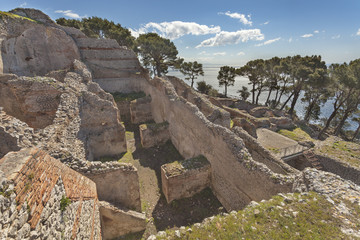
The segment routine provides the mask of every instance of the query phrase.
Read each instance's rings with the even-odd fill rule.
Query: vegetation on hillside
[[[82,18],[81,20],[60,18],[56,19],[56,23],[60,25],[76,28],[80,30],[89,37],[94,38],[103,38],[114,39],[118,42],[120,46],[126,46],[132,49],[134,45],[135,38],[131,34],[130,30],[123,28],[120,24],[116,24],[112,21],[105,19],[97,17],[90,17],[88,18]]]
[[[269,200],[244,209],[238,212],[232,212],[228,215],[218,215],[200,225],[195,224],[183,230],[170,230],[166,231],[166,236],[162,237],[158,235],[156,239],[179,239],[179,234],[181,239],[255,239],[349,239],[341,230],[342,220],[334,216],[335,209],[333,205],[321,195],[312,192],[304,194],[290,194],[283,196],[276,196]],[[360,224],[359,220],[355,217],[359,209],[349,204],[346,206],[355,211],[351,216],[347,216],[356,226]]]

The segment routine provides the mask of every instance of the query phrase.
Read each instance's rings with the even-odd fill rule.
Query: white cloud
[[[278,38],[277,38],[265,41],[265,42],[258,44],[254,45],[257,46],[261,46],[271,44],[275,42],[280,40],[282,38],[280,37]]]
[[[79,15],[80,14],[75,13],[71,10],[56,10],[55,13],[60,13],[67,17],[72,18],[78,19],[82,18],[84,18]]]
[[[240,42],[246,42],[250,40],[255,40],[259,41],[264,39],[264,35],[261,33],[260,29],[250,29],[246,30],[241,30],[234,32],[232,32],[222,31],[218,33],[213,37],[203,41],[195,48],[205,47],[209,47],[220,46],[224,45],[237,44]]]
[[[246,25],[252,26],[250,25],[252,25],[252,21],[250,20],[251,16],[249,14],[247,17],[243,14],[239,13],[236,12],[232,13],[229,11],[228,11],[224,13],[220,13],[218,14],[223,14],[230,17],[230,18],[239,19],[240,22]]]
[[[356,34],[358,36],[360,36],[360,27],[358,31]]]
[[[129,32],[130,31],[132,36],[136,38],[139,37],[140,34],[144,34],[145,33],[144,29],[134,30],[136,29],[129,28]]]
[[[206,62],[210,61],[214,59],[214,57],[198,57],[200,58],[196,58],[201,62]]]
[[[293,38],[291,36],[288,41],[289,41],[290,44],[293,40]]]
[[[207,55],[207,52],[205,51],[203,51],[198,54],[199,55]]]
[[[226,52],[216,52],[218,53],[213,53],[214,56],[225,56],[226,54]]]
[[[27,6],[27,2],[22,2],[24,3],[20,4],[21,9],[22,8],[26,6]]]
[[[237,56],[242,56],[246,54],[243,52],[239,52],[238,51]]]
[[[319,30],[315,30],[314,33],[314,34],[318,34],[319,32]]]
[[[341,37],[340,33],[339,35],[333,36],[332,35],[331,39],[339,39]]]
[[[191,47],[187,46],[186,45],[185,49],[189,49]]]
[[[313,34],[305,34],[300,37],[304,38],[308,38],[313,37]]]
[[[164,37],[173,40],[189,34],[194,35],[199,35],[214,34],[220,32],[221,28],[217,26],[210,27],[206,25],[201,25],[197,23],[193,22],[171,21],[173,22],[164,22],[158,23],[150,22],[145,25],[138,30],[132,30],[135,32],[143,32],[141,33],[150,32],[155,32]]]
[[[269,24],[269,21],[267,21],[262,24],[265,25]]]

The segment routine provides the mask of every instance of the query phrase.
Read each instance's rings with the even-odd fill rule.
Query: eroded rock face
[[[80,53],[77,46],[74,41],[67,33],[56,26],[56,25],[48,16],[37,10],[25,9],[16,9],[13,12],[27,18],[14,17],[3,15],[0,20],[0,36],[1,50],[0,73],[13,73],[22,76],[42,76],[51,71],[69,68],[75,59],[80,59]]]
[[[75,59],[80,59],[79,51],[73,39],[67,35],[64,31],[56,28],[39,24],[34,24],[34,26],[22,32],[19,36],[6,39],[2,43],[2,50],[3,72],[6,73],[14,73],[21,76],[41,76],[51,71],[68,68],[70,67]]]

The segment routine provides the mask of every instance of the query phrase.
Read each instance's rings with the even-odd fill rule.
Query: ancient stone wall
[[[10,153],[0,160],[0,172],[4,172],[1,184],[2,192],[8,193],[0,196],[3,201],[0,201],[2,212],[1,224],[2,228],[1,234],[3,238],[16,238],[24,239],[28,238],[39,239],[51,238],[58,239],[62,238],[69,239],[101,239],[99,208],[95,184],[84,176],[72,170],[37,148],[28,148],[20,151]],[[71,200],[65,203],[65,199]]]
[[[338,160],[332,157],[324,155],[316,154],[316,156],[324,167],[326,171],[336,174],[345,179],[350,180],[359,185],[360,185],[360,169],[356,168]]]
[[[135,124],[140,123],[148,122],[153,120],[153,118],[151,110],[151,100],[152,102],[151,96],[147,96],[142,98],[136,99],[130,102],[130,104],[131,122]]]
[[[162,190],[165,196],[168,203],[172,202],[174,200],[193,196],[195,194],[210,186],[211,182],[211,167],[209,162],[202,156],[200,156],[193,158],[182,161],[166,164],[161,166],[161,170]]]
[[[212,167],[212,190],[227,210],[234,209],[239,209],[244,206],[252,200],[258,200],[265,199],[279,192],[285,192],[290,191],[290,185],[286,183],[292,179],[283,175],[276,174],[263,164],[252,160],[250,153],[247,151],[242,140],[229,130],[221,126],[214,124],[207,120],[197,107],[182,98],[179,98],[170,82],[164,79],[155,78],[149,81],[149,85],[144,91],[152,96],[152,113],[155,121],[158,122],[168,121],[170,134],[172,142],[181,154],[186,158],[190,158],[202,154],[207,158]]]
[[[16,75],[9,74],[0,76],[0,106],[9,114],[27,123],[31,127],[36,129],[45,127],[52,124],[56,112],[60,102],[60,96],[64,91],[62,86],[57,84],[55,80],[51,78],[41,77],[36,77],[32,78],[26,77],[16,77]]]
[[[125,209],[120,209],[106,202],[100,202],[101,223],[103,231],[102,232],[104,239],[117,239],[117,237],[125,235],[130,233],[137,232],[145,230],[146,226],[146,221],[145,214]]]
[[[138,178],[137,169],[131,165],[127,166],[123,165],[123,168],[113,169],[109,168],[108,170],[102,171],[96,171],[96,167],[94,170],[84,174],[89,178],[96,183],[98,196],[101,201],[105,201],[137,211],[141,212],[140,189],[139,182]]]
[[[222,109],[213,104],[204,96],[196,91],[180,79],[172,76],[168,76],[167,79],[173,84],[177,94],[198,107],[201,112],[206,116],[208,120],[216,124],[226,127],[230,128],[230,114]]]
[[[231,130],[240,137],[243,141],[246,147],[251,155],[253,160],[263,163],[274,172],[284,174],[292,172],[293,173],[297,173],[297,171],[286,164],[280,159],[272,154],[272,153],[261,145],[255,138],[250,135],[244,130],[238,127],[235,127]]]
[[[166,121],[162,123],[154,124],[143,124],[139,126],[141,143],[144,148],[152,147],[161,145],[165,143],[170,139],[169,130],[169,125]]]

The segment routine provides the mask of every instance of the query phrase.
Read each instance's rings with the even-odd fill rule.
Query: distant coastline
[[[223,93],[224,88],[219,86],[217,78],[218,72],[222,65],[216,64],[204,64],[203,71],[204,69],[204,76],[199,76],[195,82],[204,80],[208,84],[212,85],[215,89],[219,91],[219,93]],[[235,85],[228,88],[228,96],[230,97],[239,98],[239,94],[236,92],[243,86],[249,87],[248,82],[249,82],[247,78],[239,76],[235,78]],[[328,100],[321,108],[320,118],[328,118],[332,111],[332,107],[331,100]],[[301,119],[305,113],[304,104],[300,101],[298,101],[295,107],[296,113]],[[190,82],[185,80],[183,75],[178,71],[169,69],[168,75],[174,76],[184,80],[189,85]],[[259,101],[262,105],[265,102],[268,91],[264,91],[260,96]],[[356,130],[357,126],[357,122],[349,121],[350,126],[344,129],[348,130]],[[320,123],[320,121],[317,122],[309,121],[315,123]],[[196,82],[194,85],[196,89]],[[233,67],[239,67],[238,65]],[[251,100],[251,94],[249,98]]]

